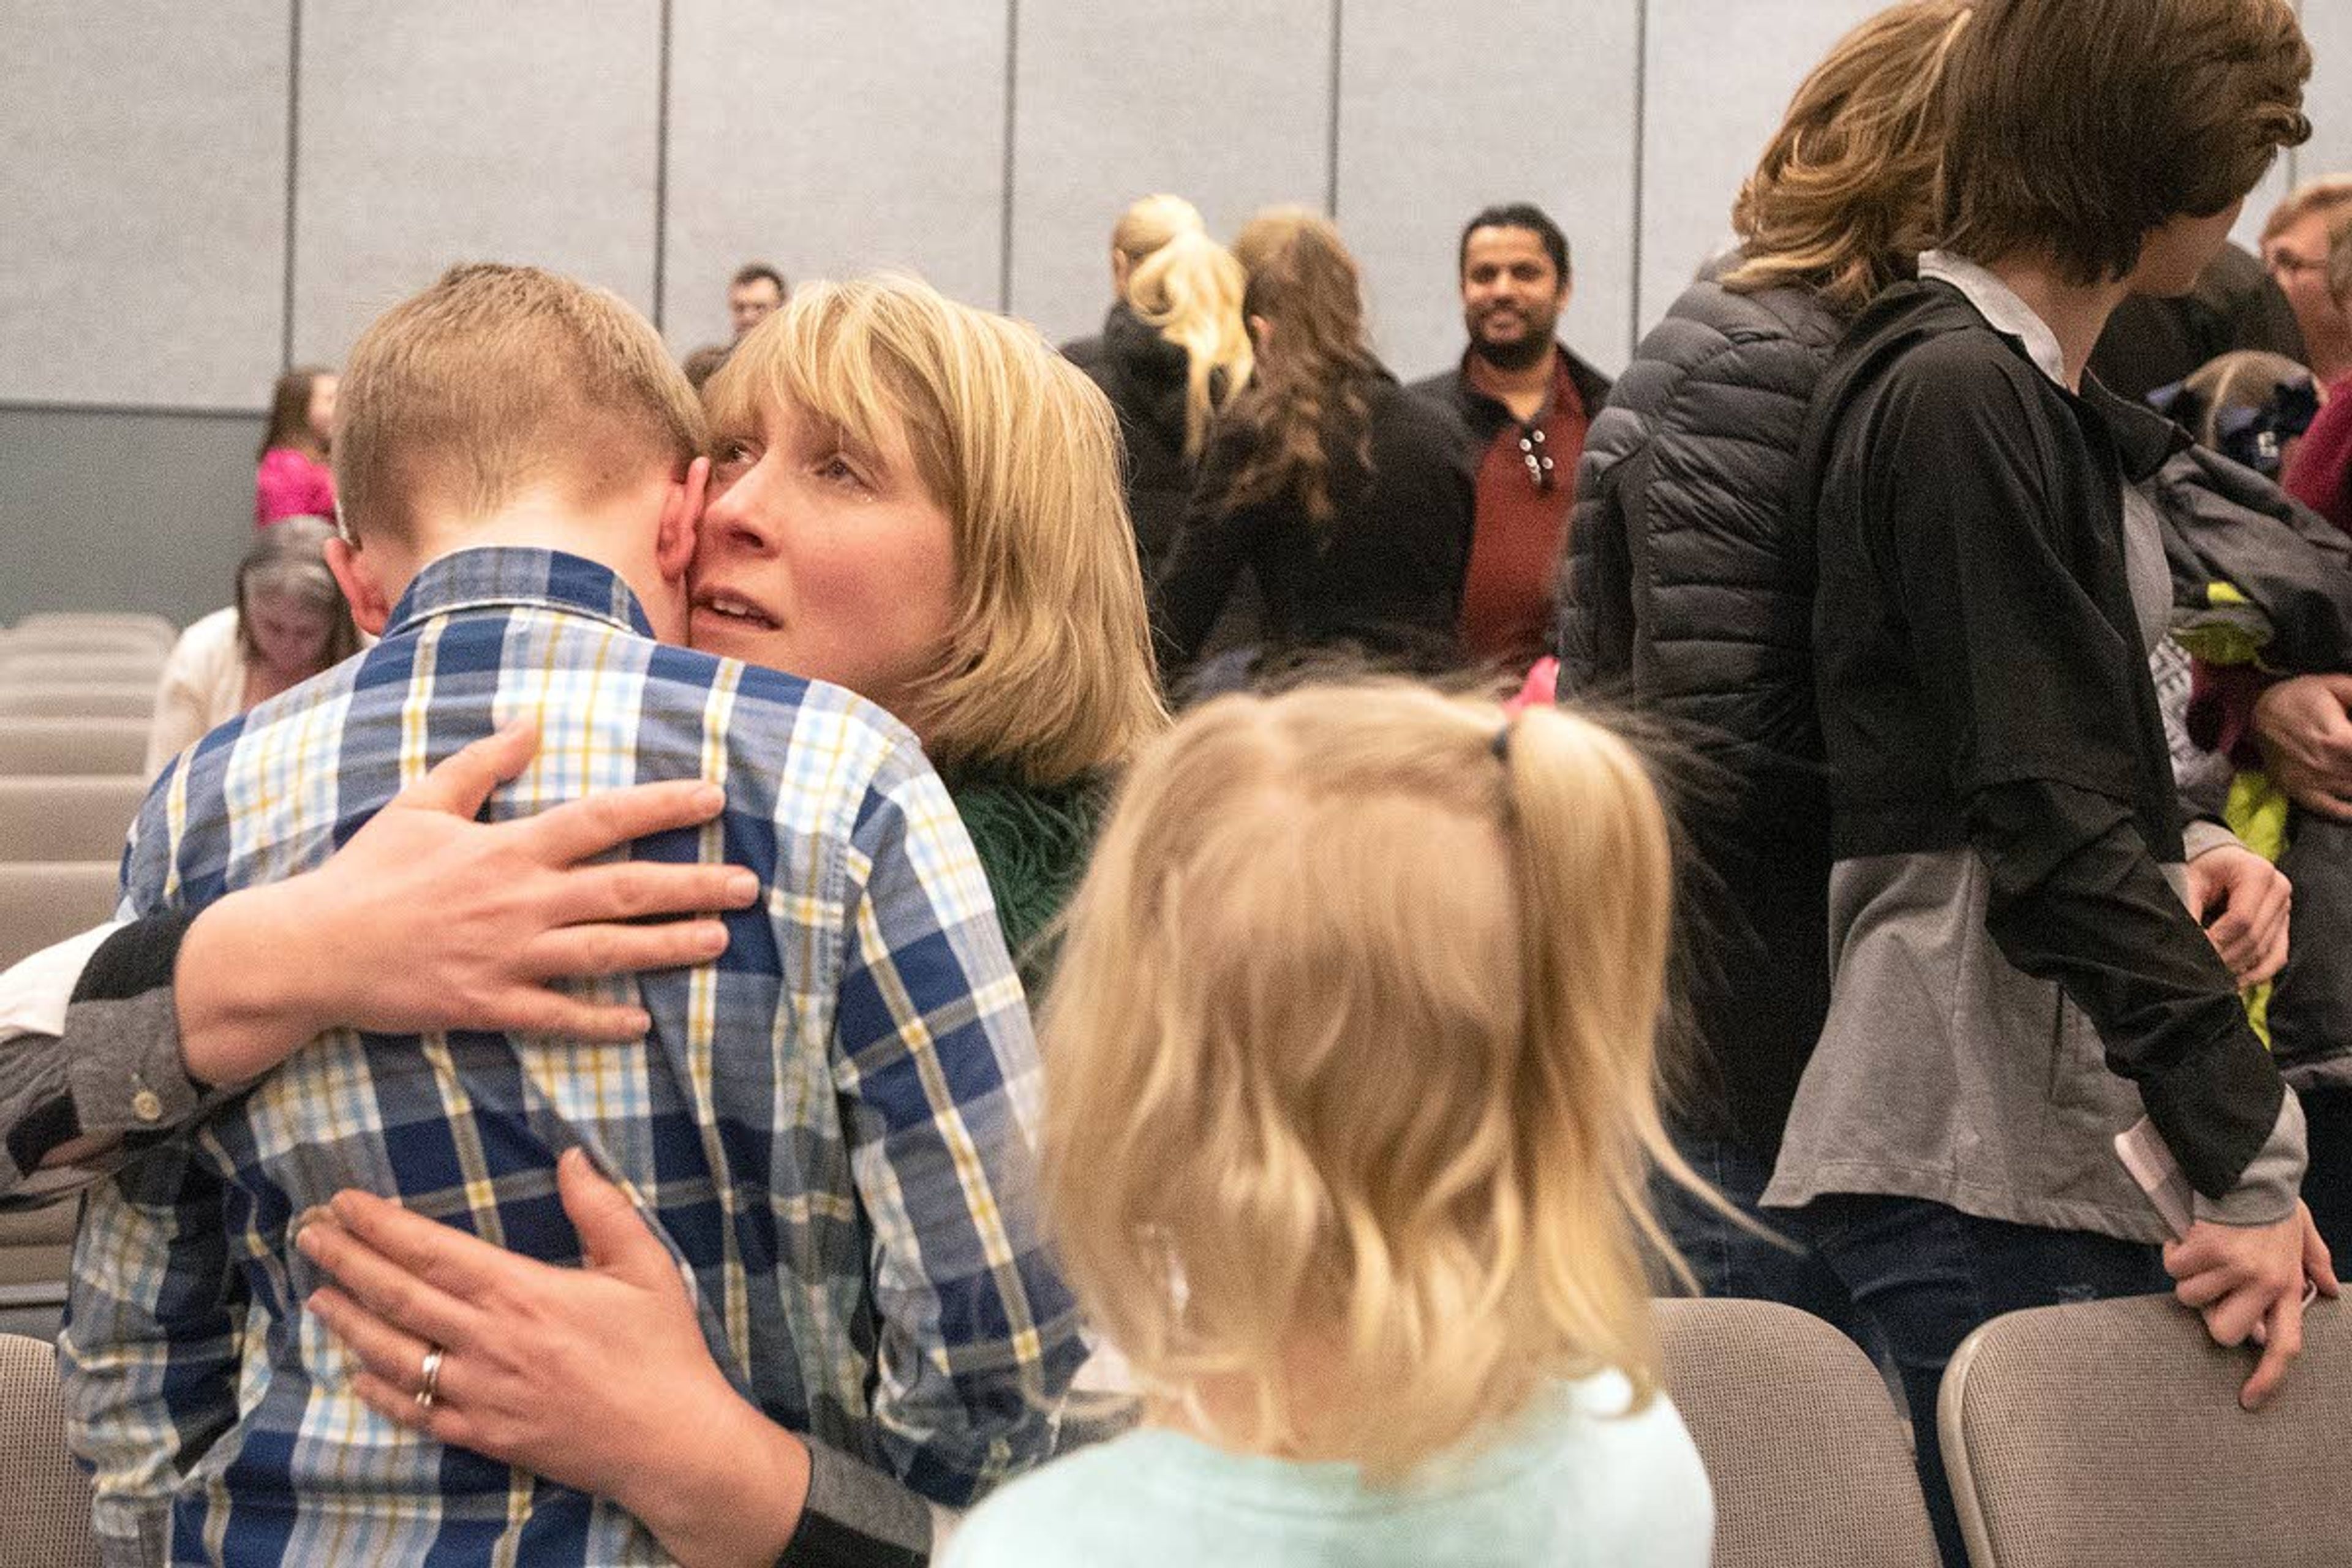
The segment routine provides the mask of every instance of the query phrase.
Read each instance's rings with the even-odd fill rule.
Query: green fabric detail
[[[2208,603],[2216,605],[2248,605],[2252,602],[2231,583],[2217,579],[2208,584],[2205,590]]]
[[[2235,774],[2224,813],[2225,823],[2247,847],[2275,864],[2286,847],[2290,805],[2289,798],[2264,771],[2247,769]],[[2243,995],[2251,1026],[2267,1047],[2271,1042],[2266,1012],[2273,990],[2272,983],[2266,982]]]
[[[1083,874],[1101,816],[1104,793],[1101,781],[1090,776],[1062,786],[1036,790],[994,775],[977,775],[950,782],[950,794],[971,840],[991,889],[1006,944],[1032,993],[1052,968],[1054,925]]]
[[[2194,657],[2212,666],[2252,664],[2274,635],[2269,619],[2231,585],[2217,582],[2205,586],[2206,605],[2176,610],[2171,635]]]

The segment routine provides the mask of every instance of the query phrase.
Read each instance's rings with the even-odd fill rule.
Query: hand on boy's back
[[[2269,1226],[2240,1226],[2208,1221],[2193,1225],[2185,1237],[2164,1247],[2164,1263],[2176,1283],[2176,1299],[2200,1314],[2217,1343],[2234,1346],[2254,1339],[2263,1346],[2260,1362],[2242,1390],[2240,1403],[2248,1410],[2258,1409],[2277,1391],[2293,1359],[2301,1353],[2306,1283],[2328,1298],[2338,1296],[2339,1288],[2327,1248],[2314,1226],[2307,1206],[2298,1202],[2293,1215]]]
[[[2269,688],[2256,702],[2252,725],[2267,766],[2275,780],[2299,805],[2340,820],[2352,821],[2352,674],[2325,674],[2296,677]]]
[[[630,1041],[650,1026],[641,1007],[595,1003],[553,987],[551,981],[688,965],[716,957],[727,945],[724,924],[713,918],[647,921],[741,908],[757,900],[758,880],[740,867],[594,859],[632,840],[710,820],[724,805],[719,786],[693,780],[648,784],[585,798],[520,820],[487,826],[474,820],[494,787],[521,773],[537,749],[535,731],[512,725],[453,754],[374,816],[319,870],[233,895],[208,908],[192,926],[181,950],[177,984],[183,1055],[191,1078],[206,1084],[245,1083],[275,1067],[302,1042],[339,1026],[394,1034],[460,1027]],[[306,954],[299,966],[281,962],[295,950]]]

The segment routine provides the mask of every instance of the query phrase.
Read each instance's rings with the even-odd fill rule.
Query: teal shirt
[[[1147,1428],[1074,1454],[1005,1487],[973,1512],[951,1539],[942,1568],[1186,1568],[1276,1563],[1310,1568],[1709,1568],[1713,1527],[1712,1497],[1699,1458],[1679,1417],[1663,1394],[1638,1415],[1621,1416],[1629,1391],[1622,1377],[1608,1373],[1561,1386],[1517,1421],[1505,1439],[1400,1490],[1368,1488],[1352,1465],[1297,1463],[1231,1453],[1171,1430]]]

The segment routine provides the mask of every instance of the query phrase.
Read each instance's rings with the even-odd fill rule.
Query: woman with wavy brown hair
[[[1374,356],[1366,335],[1359,269],[1329,221],[1299,208],[1264,211],[1242,230],[1234,249],[1247,278],[1244,309],[1258,347],[1254,379],[1219,417],[1190,509],[1154,596],[1155,620],[1171,671],[1195,660],[1242,572],[1249,570],[1265,599],[1265,639],[1256,658],[1345,649],[1397,668],[1433,671],[1455,662],[1454,631],[1472,522],[1472,484],[1444,416],[1412,398]]]
[[[1701,1174],[1751,1214],[1771,1173],[1790,1101],[1827,1009],[1828,817],[1810,668],[1812,552],[1788,515],[1788,494],[1809,396],[1846,324],[1879,289],[1910,274],[1943,144],[1937,93],[1944,63],[1971,21],[1969,0],[1906,0],[1845,34],[1801,84],[1741,191],[1731,217],[1742,247],[1719,274],[1696,281],[1647,336],[1590,431],[1571,518],[1560,630],[1562,691],[1607,691],[1672,720],[1717,786],[1678,805],[1695,862],[1681,896],[1693,1079],[1672,1111],[1675,1141]],[[1769,1241],[1668,1190],[1660,1205],[1707,1295],[1778,1300],[1828,1319],[1869,1342],[1843,1286],[1811,1253]]]

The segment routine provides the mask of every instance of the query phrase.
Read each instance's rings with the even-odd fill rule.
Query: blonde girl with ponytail
[[[1044,1199],[1061,1259],[1094,1324],[1127,1356],[1147,1401],[1142,1428],[1008,1487],[959,1531],[950,1565],[1312,1561],[1375,1565],[1454,1561],[1473,1542],[1480,1563],[1701,1568],[1709,1559],[1712,1505],[1699,1459],[1661,1387],[1645,1268],[1672,1256],[1643,1200],[1654,1170],[1690,1179],[1663,1132],[1653,1087],[1669,935],[1670,847],[1658,792],[1628,742],[1591,720],[1547,707],[1517,716],[1399,682],[1220,699],[1194,711],[1136,763],[1076,900],[1041,1035],[1047,1066]]]

